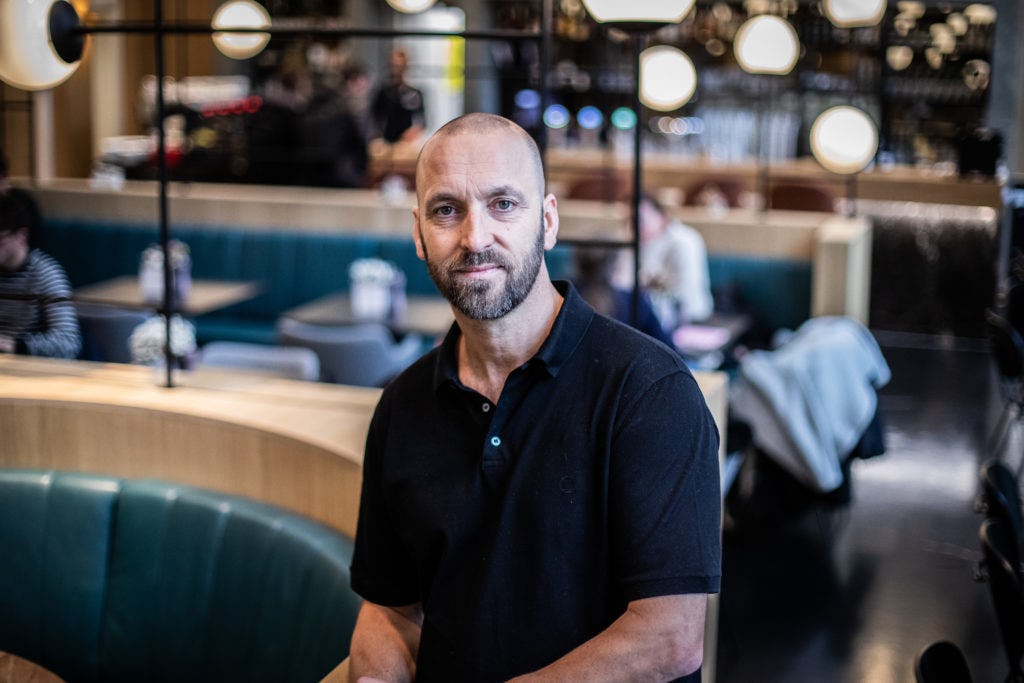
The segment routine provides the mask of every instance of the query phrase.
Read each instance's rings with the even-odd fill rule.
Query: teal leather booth
[[[349,589],[350,540],[330,528],[284,510],[243,498],[166,482],[47,471],[0,470],[0,648],[43,666],[69,682],[190,681],[303,682],[320,680],[346,657],[360,599]]]
[[[275,324],[281,313],[327,294],[348,289],[348,266],[358,258],[377,257],[392,261],[406,273],[408,294],[440,295],[418,257],[411,236],[289,230],[250,230],[225,226],[174,224],[171,235],[190,246],[194,277],[256,281],[263,287],[256,298],[195,318],[199,343],[222,340],[271,344],[276,342]],[[798,261],[711,253],[708,260],[712,289],[738,295],[746,311],[768,329],[783,327],[795,329],[810,316],[811,263]],[[138,273],[140,252],[159,239],[154,224],[103,222],[91,219],[47,220],[45,250],[64,265],[73,288],[114,277]],[[552,278],[571,278],[572,247],[560,244],[545,256]]]

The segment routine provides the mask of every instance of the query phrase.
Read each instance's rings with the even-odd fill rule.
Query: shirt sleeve
[[[371,602],[387,606],[402,606],[420,601],[416,584],[412,558],[406,550],[387,506],[382,473],[386,442],[389,411],[386,394],[375,411],[368,434],[364,457],[362,489],[351,573],[351,585],[354,591]]]
[[[721,564],[721,504],[718,459],[719,434],[694,378],[683,369],[655,382],[626,408],[613,444],[610,476],[609,507],[613,570],[627,601],[663,595],[718,592],[720,586]]]
[[[665,268],[669,287],[682,308],[682,315],[688,320],[704,320],[713,313],[713,301],[710,289],[710,282],[707,252],[703,239],[699,233],[691,227],[677,224],[671,236],[671,245],[667,253]]]
[[[73,304],[69,301],[43,303],[41,307],[41,329],[31,331],[19,339],[29,355],[72,359],[78,356],[81,349],[81,338],[77,315]],[[68,299],[71,295],[71,288],[63,269],[54,259],[41,256],[37,259],[34,290],[42,297],[61,298]]]

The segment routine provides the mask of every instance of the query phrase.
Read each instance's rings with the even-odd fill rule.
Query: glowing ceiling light
[[[773,15],[758,15],[746,21],[737,32],[734,47],[735,56],[741,67],[749,73],[770,74],[779,75],[789,73],[795,65],[799,54],[799,42],[794,28],[785,20]]]
[[[640,57],[640,98],[643,104],[652,109],[660,111],[669,111],[679,108],[689,101],[696,89],[696,70],[691,60],[681,51],[676,48],[663,45],[645,49]]]
[[[600,23],[634,25],[679,23],[692,9],[696,0],[632,0],[628,3],[621,0],[583,0],[584,6],[593,19]]]
[[[824,168],[837,174],[851,174],[861,172],[872,160],[877,150],[878,142],[877,127],[871,118],[863,111],[854,107],[843,105],[830,108],[817,117],[810,130],[810,142],[813,155]]]
[[[211,22],[212,29],[265,29],[270,27],[271,19],[265,8],[251,0],[233,0],[220,6],[216,11]],[[270,41],[270,34],[265,32],[230,32],[215,32],[212,36],[213,41],[218,50],[226,56],[235,59],[247,59],[258,55]]]
[[[880,23],[886,8],[886,0],[823,0],[824,11],[829,20],[837,27],[846,28],[872,26]]]

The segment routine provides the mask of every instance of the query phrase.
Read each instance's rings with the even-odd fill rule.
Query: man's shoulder
[[[56,270],[63,273],[63,267],[56,259],[40,249],[36,248],[29,251],[28,261],[31,267],[35,269]]]
[[[704,240],[702,234],[695,228],[679,221],[673,221],[669,224],[669,228],[666,232],[666,237],[671,240],[689,245],[695,243],[703,244]]]
[[[440,347],[436,346],[416,360],[390,381],[384,388],[381,401],[393,401],[397,398],[410,397],[414,400],[423,400],[424,392],[432,390],[436,375]]]
[[[591,352],[600,354],[603,362],[635,369],[641,369],[659,376],[670,373],[679,372],[690,373],[682,358],[674,349],[625,323],[601,314],[595,314],[587,336]]]

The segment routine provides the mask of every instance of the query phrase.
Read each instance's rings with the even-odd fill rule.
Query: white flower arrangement
[[[191,263],[189,246],[182,241],[175,239],[168,240],[168,251],[171,261],[172,270],[176,270],[190,268]],[[142,258],[142,262],[159,264],[162,269],[163,259],[163,252],[160,244],[152,244],[143,251]]]
[[[152,244],[141,253],[139,272],[139,287],[143,300],[148,303],[157,303],[164,298],[163,250],[160,245]],[[173,239],[168,241],[168,251],[171,263],[172,291],[178,303],[187,300],[191,287],[191,262],[189,246],[180,240]]]
[[[152,364],[165,359],[165,319],[163,315],[156,315],[136,326],[129,338],[129,346],[133,363]],[[195,326],[178,315],[173,315],[171,319],[170,344],[172,355],[178,358],[187,356],[196,350]]]
[[[352,283],[356,283],[390,287],[395,282],[400,271],[392,262],[377,258],[363,258],[353,261],[349,268],[349,278]]]

